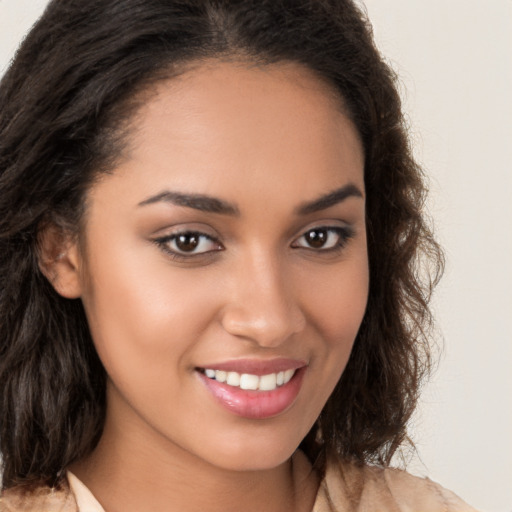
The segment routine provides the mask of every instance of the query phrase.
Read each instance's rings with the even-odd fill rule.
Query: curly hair
[[[4,489],[19,483],[58,482],[67,466],[91,452],[101,436],[105,414],[105,372],[92,343],[82,303],[59,296],[38,268],[38,233],[48,222],[79,234],[86,192],[98,175],[108,170],[120,155],[129,122],[137,106],[136,95],[156,81],[176,75],[181,64],[206,58],[241,58],[262,65],[284,61],[301,63],[336,88],[360,135],[364,150],[370,288],[367,309],[345,371],[317,421],[301,447],[318,461],[333,453],[344,458],[387,465],[396,449],[407,439],[406,425],[415,408],[421,383],[430,368],[429,333],[433,321],[427,303],[443,268],[443,257],[423,213],[425,194],[424,175],[412,157],[394,73],[375,48],[371,27],[363,11],[349,0],[53,0],[22,44],[0,84],[0,446]]]

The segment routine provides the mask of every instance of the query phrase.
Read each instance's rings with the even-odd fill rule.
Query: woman
[[[406,424],[415,407],[419,385],[428,368],[429,295],[443,265],[440,252],[421,214],[424,192],[421,173],[411,157],[392,73],[380,58],[363,15],[350,1],[278,1],[58,0],[51,3],[22,46],[0,87],[0,280],[0,431],[4,490],[0,510],[132,511],[201,510],[329,511],[346,510],[470,510],[460,499],[435,484],[386,467],[407,438]]]

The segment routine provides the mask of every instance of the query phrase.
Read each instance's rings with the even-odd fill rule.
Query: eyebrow
[[[342,187],[324,195],[310,202],[303,203],[295,210],[298,215],[306,215],[327,209],[345,200],[350,197],[354,197],[363,198],[363,194],[357,186],[351,183],[350,183]]]
[[[164,191],[139,203],[139,207],[160,202],[165,202],[194,209],[205,212],[212,213],[236,216],[240,214],[238,207],[223,200],[206,195],[193,193],[184,193],[168,191]]]
[[[237,206],[223,200],[208,195],[192,193],[183,193],[171,191],[164,191],[143,201],[137,205],[144,206],[160,202],[165,202],[184,207],[195,209],[203,212],[235,216],[239,216],[240,212]],[[364,196],[358,187],[351,183],[324,195],[310,202],[303,203],[295,209],[295,213],[299,215],[306,215],[326,209],[335,205],[350,197],[357,197],[361,198]]]

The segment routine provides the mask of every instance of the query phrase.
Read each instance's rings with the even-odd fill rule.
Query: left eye
[[[301,247],[316,250],[325,250],[334,249],[339,247],[343,247],[351,236],[351,234],[348,229],[337,227],[320,227],[309,230],[294,242],[293,247]]]
[[[188,231],[170,235],[156,240],[157,243],[162,246],[168,251],[177,255],[194,255],[219,250],[221,249],[219,242],[207,235],[199,232]]]

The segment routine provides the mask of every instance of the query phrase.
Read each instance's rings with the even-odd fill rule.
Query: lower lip
[[[238,387],[234,387],[207,377],[199,371],[198,374],[219,404],[231,412],[239,416],[251,419],[264,419],[279,415],[288,409],[294,402],[301,388],[302,382],[306,367],[297,370],[291,380],[286,384],[271,391],[262,391],[244,390]]]

